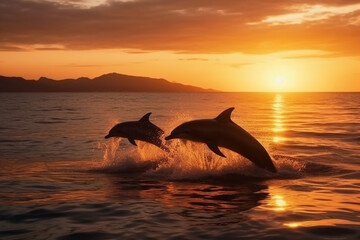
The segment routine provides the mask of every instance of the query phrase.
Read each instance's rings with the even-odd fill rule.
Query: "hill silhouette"
[[[144,77],[133,76],[115,73],[108,73],[92,79],[84,77],[76,79],[55,80],[44,77],[42,77],[37,80],[29,80],[19,77],[10,77],[0,76],[0,92],[214,92],[215,90],[202,88],[178,83],[173,83],[163,79],[159,79]]]

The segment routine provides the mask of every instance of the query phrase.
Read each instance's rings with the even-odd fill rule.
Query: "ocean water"
[[[0,93],[0,239],[9,239],[212,239],[360,239],[360,93],[354,93],[7,93]],[[180,123],[194,119],[215,117],[227,107],[236,107],[231,118],[258,139],[268,151],[274,160],[279,173],[271,173],[256,167],[249,161],[230,151],[222,149],[227,158],[221,158],[213,153],[203,144],[174,140],[169,142],[170,154],[146,143],[138,142],[138,147],[133,146],[125,139],[104,139],[110,128],[118,122],[136,120],[148,112],[152,112],[151,121],[163,129],[166,135]]]

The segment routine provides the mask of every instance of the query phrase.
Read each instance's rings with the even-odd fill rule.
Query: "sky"
[[[0,0],[0,75],[9,76],[19,76],[29,79],[37,79],[42,76],[57,79],[85,77],[95,77],[109,72],[166,79],[170,81],[226,91],[296,91],[360,91],[360,0],[186,0],[17,0]]]

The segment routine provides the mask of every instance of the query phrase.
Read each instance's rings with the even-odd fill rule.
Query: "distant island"
[[[108,73],[92,79],[84,77],[73,79],[55,80],[44,77],[42,77],[37,80],[27,80],[21,77],[12,77],[0,76],[0,92],[216,92],[216,90],[208,89],[177,83],[173,83],[163,79],[159,79],[127,75],[116,73]]]

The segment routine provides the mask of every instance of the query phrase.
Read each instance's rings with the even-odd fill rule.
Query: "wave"
[[[0,139],[0,143],[19,143],[28,142],[32,142],[32,140],[30,139]]]
[[[64,121],[36,121],[33,123],[40,124],[54,124],[67,123]]]
[[[342,138],[355,137],[359,135],[355,132],[356,133],[352,133],[346,132],[347,133],[331,132],[326,132],[308,131],[303,131],[289,130],[285,133],[290,137],[311,137],[330,138],[337,138],[335,139]]]
[[[250,181],[260,181],[274,179],[292,179],[301,178],[307,175],[323,175],[334,174],[338,172],[335,168],[330,165],[319,164],[302,161],[289,157],[281,155],[274,155],[273,159],[278,171],[276,174],[257,167],[251,162],[238,154],[226,149],[221,149],[228,158],[223,158],[212,153],[205,144],[194,143],[189,141],[184,143],[180,140],[173,141],[168,146],[171,153],[167,153],[158,148],[146,143],[138,142],[138,147],[129,149],[119,147],[121,139],[113,139],[98,144],[103,151],[104,155],[102,160],[94,163],[89,170],[98,172],[122,174],[140,174],[151,178],[175,181],[180,181],[184,180],[189,181],[215,181],[239,183]]]

